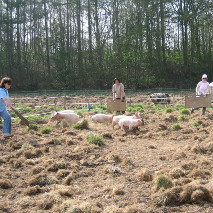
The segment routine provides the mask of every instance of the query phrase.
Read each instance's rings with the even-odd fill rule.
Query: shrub
[[[86,137],[86,141],[90,144],[94,144],[100,146],[104,145],[103,137],[100,135],[93,132],[91,132],[87,134]]]
[[[28,132],[29,130],[33,130],[37,131],[38,129],[37,125],[32,123],[30,123],[28,127]]]
[[[178,118],[179,121],[185,121],[186,119],[184,115],[180,115]]]
[[[51,133],[52,129],[51,127],[44,127],[39,131],[43,134],[47,134]]]
[[[84,119],[82,122],[74,124],[71,126],[75,129],[89,129],[89,125],[88,120]]]
[[[203,123],[200,121],[194,120],[192,124],[193,124],[193,126],[197,127],[201,125]]]
[[[166,112],[169,113],[173,112],[173,109],[172,108],[168,108],[167,107]]]
[[[172,182],[168,179],[169,178],[164,175],[162,173],[156,180],[157,187],[158,189],[164,187],[162,188],[168,189],[166,188],[171,188],[173,186]]]
[[[173,124],[172,127],[173,130],[179,130],[183,128],[178,124]]]
[[[181,109],[180,112],[180,114],[185,115],[189,115],[190,113],[190,111],[189,110],[184,108],[185,109]]]

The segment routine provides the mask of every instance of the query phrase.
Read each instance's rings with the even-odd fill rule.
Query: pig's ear
[[[115,116],[113,113],[112,118]]]
[[[135,112],[135,116],[138,116],[138,112]]]

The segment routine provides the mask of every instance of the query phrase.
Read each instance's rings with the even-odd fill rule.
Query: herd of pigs
[[[115,125],[118,125],[122,130],[126,131],[127,129],[132,130],[140,126],[140,125],[144,125],[144,123],[143,119],[137,111],[133,116],[121,115],[114,115],[100,114],[96,114],[91,116],[92,121],[96,123],[112,123],[112,125],[113,129]],[[78,122],[80,118],[81,117],[72,110],[61,110],[63,111],[53,112],[51,118],[51,119],[57,121],[57,124],[61,122],[63,120],[70,124],[70,125],[74,124]]]

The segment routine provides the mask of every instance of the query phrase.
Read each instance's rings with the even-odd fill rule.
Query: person
[[[9,98],[9,95],[8,90],[10,89],[12,81],[11,78],[7,77],[5,77],[1,79],[0,86],[0,115],[4,120],[3,129],[3,133],[5,138],[8,138],[14,136],[11,133],[11,119],[10,115],[7,110],[6,107],[8,106],[12,106],[11,102]]]
[[[125,99],[124,85],[122,84],[118,78],[115,78],[113,81],[114,83],[112,87],[113,99],[113,101],[118,100],[124,101]],[[125,112],[126,111],[122,111],[123,115]]]
[[[199,95],[207,96],[205,95],[209,94],[209,84],[208,80],[207,82],[208,78],[206,74],[204,74],[203,73],[202,78],[200,82],[199,81],[196,87],[196,95],[197,95],[201,96]],[[203,107],[202,109],[202,113],[200,114],[204,115],[206,110],[206,107]],[[191,111],[191,113],[193,113],[195,109],[199,109],[197,108],[192,108]]]

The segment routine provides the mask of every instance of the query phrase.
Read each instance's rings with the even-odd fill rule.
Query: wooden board
[[[25,125],[29,126],[29,121],[25,118],[13,107],[10,108],[15,112],[15,113],[21,120]]]
[[[126,109],[126,101],[123,102],[119,100],[111,101],[113,100],[107,100],[107,110],[112,111],[125,111]]]
[[[203,96],[198,96],[195,95],[191,96],[185,96],[185,107],[187,108],[191,108],[206,107],[211,106],[211,95]]]

